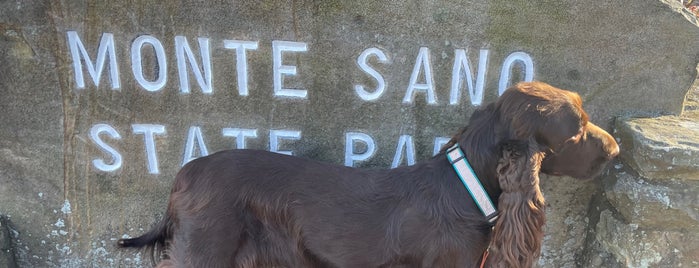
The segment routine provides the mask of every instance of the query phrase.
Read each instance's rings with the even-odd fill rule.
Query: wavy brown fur
[[[545,202],[539,187],[539,171],[541,162],[545,155],[529,143],[503,145],[503,155],[498,164],[497,172],[502,192],[499,198],[498,206],[499,218],[495,226],[491,240],[489,267],[531,267],[539,257],[543,235],[543,226],[545,222]]]

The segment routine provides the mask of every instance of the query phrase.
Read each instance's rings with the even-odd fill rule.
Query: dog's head
[[[579,95],[573,92],[556,88],[547,84],[539,82],[520,83],[506,91],[498,100],[495,105],[495,110],[499,111],[500,124],[510,124],[496,128],[508,132],[497,135],[506,139],[529,140],[535,142],[546,155],[541,164],[541,172],[552,175],[563,175],[581,179],[593,178],[600,174],[610,160],[619,154],[619,146],[611,135],[599,127],[589,121],[588,116],[582,108],[582,101]]]
[[[578,94],[538,82],[520,83],[506,91],[496,103],[475,114],[477,122],[493,122],[489,124],[480,124],[476,127],[490,128],[493,133],[484,132],[499,141],[496,174],[502,193],[498,197],[498,213],[500,217],[494,226],[490,249],[493,254],[491,259],[487,259],[489,267],[531,267],[539,256],[543,238],[543,227],[545,223],[545,202],[539,186],[539,172],[556,175],[565,175],[583,179],[595,177],[603,170],[607,163],[619,153],[619,148],[613,137],[603,130],[589,121],[588,116],[582,108],[582,100]]]

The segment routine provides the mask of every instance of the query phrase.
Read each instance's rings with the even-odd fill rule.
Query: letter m
[[[67,34],[68,44],[71,53],[77,88],[81,89],[85,88],[85,83],[83,75],[83,59],[85,63],[86,68],[96,87],[98,87],[101,75],[105,64],[106,56],[109,55],[109,61],[110,77],[112,89],[120,89],[120,83],[113,34],[109,33],[103,33],[98,49],[96,61],[92,61],[85,47],[79,37],[76,31],[68,31]]]

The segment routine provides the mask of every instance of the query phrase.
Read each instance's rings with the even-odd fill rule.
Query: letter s
[[[120,168],[122,164],[122,157],[120,153],[112,147],[106,144],[99,136],[102,132],[108,134],[111,138],[119,140],[121,137],[117,131],[111,126],[107,124],[95,124],[90,130],[90,137],[95,144],[100,147],[101,150],[111,155],[112,160],[111,164],[106,163],[105,159],[95,159],[92,161],[94,166],[99,170],[107,172],[113,172]]]

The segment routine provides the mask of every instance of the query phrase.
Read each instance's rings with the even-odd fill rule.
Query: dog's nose
[[[614,141],[611,145],[610,147],[612,148],[608,149],[607,148],[608,155],[608,159],[612,159],[619,155],[620,151],[620,148],[616,142]]]
[[[603,144],[602,145],[604,149],[607,154],[607,159],[610,160],[614,158],[619,155],[620,151],[620,148],[614,137],[606,132],[601,133],[604,135],[601,140]]]
[[[611,159],[619,155],[620,151],[620,148],[616,140],[613,136],[606,132],[605,131],[606,136],[605,143],[605,148],[608,153],[608,158]]]
[[[604,130],[597,126],[589,122],[588,127],[589,133],[599,142],[601,143],[602,148],[606,154],[607,159],[610,160],[618,156],[620,152],[620,148],[614,137]]]

